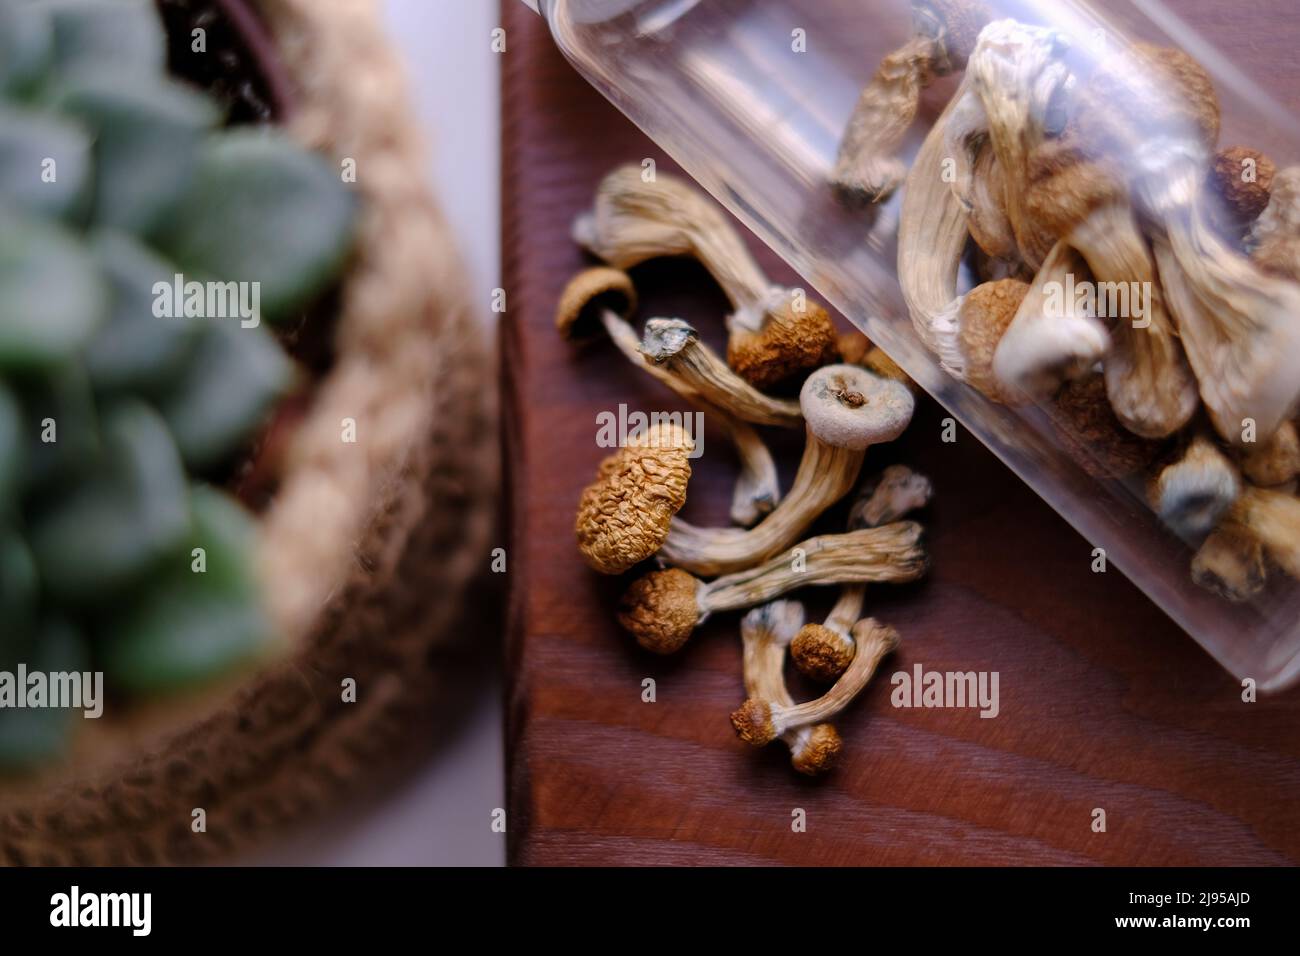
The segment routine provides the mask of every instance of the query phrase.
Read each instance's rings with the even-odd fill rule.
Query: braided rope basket
[[[281,489],[263,519],[260,558],[270,611],[288,647],[250,677],[183,701],[133,708],[128,719],[89,720],[67,762],[31,780],[0,780],[0,862],[15,864],[100,864],[197,862],[227,854],[358,791],[413,741],[434,734],[431,702],[441,687],[438,656],[458,631],[454,617],[477,571],[487,568],[496,471],[492,372],[482,334],[463,292],[463,271],[445,224],[425,189],[422,147],[407,111],[400,67],[382,35],[372,0],[249,0],[269,30],[295,104],[288,128],[302,143],[330,157],[356,159],[362,214],[358,247],[342,284],[333,366],[315,394],[312,409],[293,440]],[[357,421],[356,444],[339,440],[344,417]],[[342,681],[356,679],[356,703],[343,702]],[[203,809],[206,829],[196,833],[194,810]]]

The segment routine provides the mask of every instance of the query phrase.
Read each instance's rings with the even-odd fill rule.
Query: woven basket
[[[130,718],[88,721],[66,763],[24,783],[0,780],[0,862],[15,864],[99,864],[193,862],[217,858],[359,791],[410,746],[435,734],[433,699],[445,685],[438,671],[476,572],[487,568],[495,496],[494,378],[481,331],[463,289],[464,273],[445,224],[427,192],[422,150],[406,107],[402,76],[369,0],[249,0],[269,30],[295,107],[288,128],[302,143],[326,155],[356,159],[362,210],[358,250],[342,283],[334,362],[293,442],[282,486],[263,520],[260,557],[273,619],[290,642],[283,655],[237,683],[177,702],[132,709]],[[356,444],[340,441],[342,419],[357,422]],[[356,703],[343,702],[344,679],[356,680]],[[196,833],[196,810],[203,809],[206,827]]]

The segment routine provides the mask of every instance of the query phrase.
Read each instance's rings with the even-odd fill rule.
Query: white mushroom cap
[[[878,376],[859,366],[839,364],[822,367],[808,377],[801,390],[800,405],[810,431],[816,438],[831,446],[862,451],[871,445],[890,441],[898,437],[911,421],[915,404],[911,391],[899,381]]]

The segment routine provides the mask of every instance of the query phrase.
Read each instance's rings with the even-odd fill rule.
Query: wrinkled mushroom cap
[[[802,627],[791,643],[790,650],[791,657],[797,669],[807,677],[823,683],[832,683],[840,677],[853,659],[855,647],[850,640],[821,624],[809,623]]]
[[[808,377],[801,390],[800,405],[810,432],[818,439],[831,446],[862,451],[871,445],[890,441],[899,436],[911,421],[915,403],[911,391],[899,381],[882,377],[858,366],[839,364],[822,367]]]
[[[729,717],[738,736],[745,742],[755,746],[763,746],[775,739],[776,733],[771,717],[770,705],[765,701],[755,698],[749,698],[735,711]]]
[[[555,325],[562,337],[570,341],[581,341],[599,336],[604,328],[600,314],[600,309],[607,308],[626,319],[636,310],[636,293],[630,277],[621,270],[605,267],[595,267],[581,271],[571,279],[560,295],[555,316]]]
[[[960,347],[965,360],[966,381],[994,401],[1010,404],[1017,400],[1018,395],[1003,387],[993,371],[994,356],[1005,331],[1009,327],[1030,287],[1028,283],[1009,278],[984,283],[971,290],[964,298],[961,306],[958,332]]]
[[[792,748],[791,763],[795,770],[809,776],[816,776],[827,772],[832,769],[842,748],[842,738],[831,724],[817,724]]]
[[[913,20],[916,30],[939,41],[943,52],[941,61],[934,64],[934,71],[940,75],[963,69],[976,43],[979,33],[992,17],[987,5],[979,0],[913,0]]]
[[[1071,147],[1049,142],[1036,149],[1029,159],[1029,184],[1024,193],[1024,216],[1016,236],[1027,259],[1040,264],[1058,240],[1066,237],[1075,226],[1084,220],[1095,210],[1107,204],[1127,200],[1126,186],[1109,165],[1100,161],[1087,159]]]
[[[1142,470],[1156,460],[1164,446],[1161,442],[1139,437],[1124,427],[1115,414],[1107,394],[1104,376],[1098,374],[1067,382],[1057,395],[1052,417],[1057,426],[1056,435],[1071,456],[1090,476],[1106,478],[1123,478]]]
[[[697,579],[681,569],[671,568],[647,574],[633,582],[622,598],[618,615],[619,623],[634,636],[640,646],[654,653],[669,654],[679,650],[690,637],[699,619],[698,590],[700,585]]]
[[[689,455],[695,445],[689,435],[675,423],[656,423],[629,440],[628,444],[600,463],[597,479],[582,492],[575,524],[578,547],[592,569],[605,574],[620,574],[656,552],[667,536],[672,517],[684,505],[691,471]]]
[[[1215,155],[1210,172],[1209,182],[1214,191],[1222,198],[1228,211],[1242,223],[1250,222],[1256,219],[1268,205],[1276,167],[1272,160],[1262,152],[1243,146],[1232,146],[1221,150]],[[1253,180],[1247,180],[1247,170],[1253,171]]]
[[[785,294],[779,303],[767,312],[762,326],[757,332],[740,327],[733,329],[728,339],[727,360],[733,370],[755,388],[762,390],[821,365],[835,357],[838,347],[835,328],[826,309],[810,298],[802,298],[803,309],[796,309],[794,294]]]

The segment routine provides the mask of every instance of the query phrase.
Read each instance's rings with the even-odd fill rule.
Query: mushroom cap
[[[1155,500],[1160,520],[1177,533],[1189,538],[1195,538],[1210,532],[1236,500],[1241,491],[1241,481],[1237,469],[1212,442],[1203,437],[1193,441],[1182,458],[1163,469],[1155,480]]]
[[[648,573],[632,583],[622,598],[618,615],[619,624],[634,636],[640,646],[654,653],[669,654],[679,650],[691,636],[699,618],[698,590],[701,583],[691,575],[677,567]]]
[[[842,748],[842,738],[831,724],[819,724],[810,728],[806,736],[802,736],[797,744],[792,748],[791,763],[795,770],[809,776],[817,776],[832,769]]]
[[[558,300],[555,316],[555,325],[562,337],[570,341],[581,341],[599,336],[604,329],[599,310],[606,307],[626,319],[635,311],[637,298],[631,278],[622,270],[606,267],[593,267],[580,272],[567,283]]]
[[[778,305],[768,310],[761,329],[753,331],[740,327],[733,328],[728,340],[727,361],[733,370],[755,388],[763,390],[834,359],[837,351],[837,340],[835,327],[826,309],[811,299],[803,299],[803,309],[796,309],[793,293],[786,293]]]
[[[992,17],[989,7],[979,0],[913,0],[913,20],[917,29],[941,41],[944,55],[940,63],[935,64],[935,72],[941,75],[963,69],[976,43],[979,33]]]
[[[870,339],[859,331],[854,331],[842,333],[837,336],[837,347],[840,361],[846,364],[861,364],[873,347]]]
[[[962,302],[958,327],[959,344],[966,361],[966,381],[994,401],[1011,404],[1017,399],[1017,395],[1004,388],[993,371],[993,359],[999,343],[1014,317],[1030,287],[1028,283],[1011,278],[982,283],[967,293]]]
[[[1076,119],[1085,143],[1115,151],[1119,160],[1126,159],[1134,147],[1161,132],[1190,136],[1208,153],[1215,149],[1220,131],[1220,108],[1211,78],[1196,60],[1180,49],[1139,42],[1102,61],[1087,79],[1079,99],[1080,111]]]
[[[1097,374],[1068,382],[1057,395],[1053,418],[1058,427],[1057,433],[1071,456],[1085,472],[1095,477],[1127,477],[1145,468],[1157,459],[1163,447],[1163,442],[1139,437],[1125,428],[1114,413],[1107,393],[1104,376]]]
[[[1253,445],[1242,455],[1241,464],[1242,472],[1253,484],[1263,487],[1275,487],[1291,481],[1300,473],[1300,437],[1294,424],[1289,421],[1283,423],[1266,442]]]
[[[1254,221],[1268,205],[1276,166],[1265,153],[1243,146],[1232,146],[1220,150],[1214,157],[1209,177],[1212,188],[1223,200],[1229,211],[1242,222]],[[1244,174],[1247,169],[1253,170],[1253,181],[1247,181]]]
[[[1233,521],[1224,521],[1205,541],[1198,550],[1191,564],[1191,577],[1196,584],[1229,601],[1239,603],[1255,597],[1266,585],[1267,571],[1263,548],[1260,541],[1249,530]]]
[[[1029,162],[1029,184],[1024,193],[1024,219],[1018,226],[1017,238],[1027,259],[1041,263],[1058,240],[1067,236],[1074,227],[1103,205],[1127,200],[1127,187],[1110,166],[1101,161],[1086,159],[1078,149],[1058,141],[1047,141],[1032,153]]]
[[[855,647],[850,640],[821,624],[809,623],[802,627],[791,643],[790,648],[791,657],[797,669],[807,677],[823,683],[832,683],[840,677],[853,659]]]
[[[775,739],[776,733],[772,720],[770,705],[766,701],[756,698],[749,698],[735,711],[729,717],[738,736],[745,742],[755,746],[763,746]]]
[[[1265,273],[1294,281],[1300,282],[1300,237],[1278,236],[1256,247],[1251,259]]]
[[[575,522],[575,531],[582,556],[593,569],[604,574],[620,574],[655,553],[667,537],[671,519],[685,503],[691,470],[689,456],[695,443],[680,425],[658,422],[631,438],[626,445],[600,463],[597,479],[582,492]]]
[[[915,403],[912,392],[899,381],[879,376],[859,366],[836,364],[822,367],[807,378],[800,392],[800,405],[810,433],[828,445],[853,450],[864,450],[871,445],[890,441],[899,436],[911,421]]]

